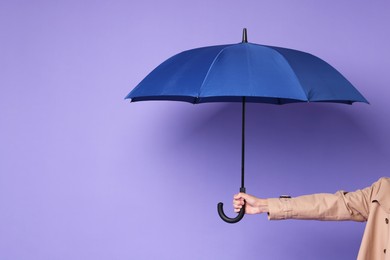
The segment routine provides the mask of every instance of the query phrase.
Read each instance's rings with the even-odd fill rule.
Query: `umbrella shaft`
[[[245,97],[243,97],[242,104],[242,151],[241,170],[241,187],[240,191],[243,190],[245,191],[244,179],[245,171],[245,106],[246,104]]]

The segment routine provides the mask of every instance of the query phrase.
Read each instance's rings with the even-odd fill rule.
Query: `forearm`
[[[323,193],[319,194],[308,195],[292,198],[273,198],[267,199],[269,219],[273,220],[282,219],[298,219],[321,220],[342,220],[365,221],[366,219],[361,212],[358,211],[348,205],[348,198],[346,198],[344,193],[340,191],[334,194]]]

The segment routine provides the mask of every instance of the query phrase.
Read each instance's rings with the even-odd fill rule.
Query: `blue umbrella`
[[[192,103],[219,102],[242,102],[242,146],[241,185],[240,192],[245,192],[244,180],[245,124],[245,106],[246,102],[281,104],[300,102],[331,102],[349,104],[356,102],[369,103],[345,77],[329,64],[317,57],[308,53],[291,49],[248,43],[247,38],[247,32],[244,28],[242,43],[204,47],[188,50],[180,53],[170,58],[158,66],[127,95],[125,99],[131,99],[132,102],[150,100],[164,100],[183,101]],[[241,220],[245,213],[244,206],[235,218],[228,218],[223,211],[223,203],[218,203],[218,212],[221,218],[228,223],[235,223]]]

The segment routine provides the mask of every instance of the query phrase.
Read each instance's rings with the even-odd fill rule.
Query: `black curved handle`
[[[239,213],[235,218],[231,218],[225,215],[224,211],[223,210],[223,203],[221,202],[219,203],[218,204],[218,213],[222,220],[223,220],[228,223],[232,223],[231,224],[239,222],[244,216],[245,214],[245,202]]]

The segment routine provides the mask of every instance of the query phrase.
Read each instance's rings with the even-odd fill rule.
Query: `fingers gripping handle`
[[[223,220],[228,223],[232,223],[231,224],[239,222],[244,216],[245,214],[245,202],[239,213],[235,218],[231,218],[227,216],[226,215],[223,210],[223,203],[221,202],[219,202],[217,207],[218,209],[218,213],[222,220]],[[245,193],[245,188],[241,188],[240,191],[240,192]]]

